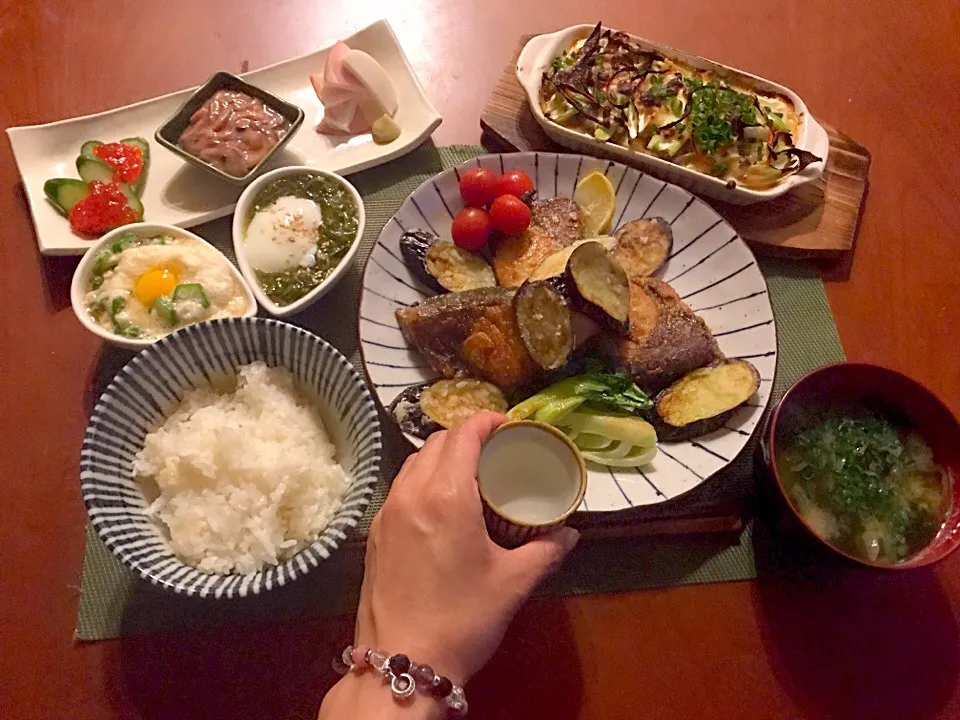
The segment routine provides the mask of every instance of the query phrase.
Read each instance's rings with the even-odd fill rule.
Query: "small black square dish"
[[[256,176],[275,153],[290,140],[304,120],[304,110],[230,73],[220,71],[209,78],[155,133],[156,141],[192,165],[204,169],[237,186],[244,186]]]

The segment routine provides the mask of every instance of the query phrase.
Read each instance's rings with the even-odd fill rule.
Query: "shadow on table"
[[[831,719],[856,720],[877,718],[915,720],[940,717],[940,711],[949,700],[960,676],[960,633],[949,602],[933,568],[896,572],[865,569],[839,558],[811,538],[797,535],[793,529],[779,524],[775,533],[769,529],[777,520],[767,514],[755,528],[754,537],[759,577],[753,588],[754,607],[758,615],[767,652],[784,688],[805,709],[804,717],[812,720]]]
[[[258,720],[315,718],[321,696],[337,679],[330,662],[353,638],[353,612],[359,596],[362,562],[361,552],[343,549],[323,565],[292,584],[261,596],[230,601],[182,597],[141,582],[136,583],[125,605],[118,652],[113,655],[108,684],[119,716],[159,720],[174,719],[254,718]],[[336,617],[317,619],[317,606]]]
[[[583,678],[581,663],[591,661],[590,656],[581,658],[573,638],[571,623],[563,603],[557,599],[534,599],[524,607],[513,622],[503,643],[487,667],[470,683],[467,694],[470,705],[470,715],[492,720],[520,718],[562,720],[579,717],[583,693]]]
[[[97,401],[113,379],[127,363],[137,355],[136,351],[124,349],[107,343],[103,343],[95,362],[91,364],[90,374],[87,380],[84,398],[84,409],[86,417],[90,418]]]
[[[783,686],[805,710],[804,717],[813,720],[866,720],[875,718],[917,720],[940,717],[940,710],[949,700],[960,677],[960,633],[949,600],[932,568],[903,571],[880,571],[862,567],[830,551],[800,527],[770,483],[761,483],[753,538],[759,580],[753,586],[754,606],[759,619],[767,652]]]
[[[158,634],[122,640],[112,659],[114,666],[107,668],[107,684],[117,716],[142,718],[146,720],[242,720],[314,720],[322,697],[338,678],[332,669],[331,661],[353,637],[353,617],[341,618],[267,626],[231,627],[180,634]]]
[[[115,650],[107,654],[106,685],[117,716],[153,720],[314,720],[322,697],[337,680],[330,663],[353,638],[354,617],[346,614],[330,619],[293,621],[297,608],[307,602],[323,602],[324,579],[312,573],[290,587],[247,603],[220,603],[179,598],[139,583],[124,618],[134,625],[124,627]],[[564,603],[552,599],[531,601],[517,616],[493,661],[468,687],[472,715],[488,718],[547,717],[561,720],[578,716],[583,690],[581,665]],[[150,633],[144,635],[137,625],[148,608],[159,614],[149,618]],[[532,679],[550,678],[549,686],[531,687]],[[262,616],[261,624],[249,623],[250,612]],[[243,625],[233,623],[238,613],[248,614]]]
[[[35,224],[30,222],[30,240],[36,256],[38,268],[41,276],[46,305],[49,311],[56,313],[71,306],[70,289],[73,274],[80,260],[78,255],[60,256],[45,256],[41,253]],[[31,212],[24,185],[22,181],[16,184],[14,192],[22,217],[31,217]],[[64,232],[70,232],[67,223],[64,219]]]
[[[715,558],[738,542],[737,534],[716,533],[707,535],[676,535],[606,539],[582,539],[560,568],[538,588],[537,595],[574,595],[619,592],[648,588],[673,586],[687,582],[710,581],[705,578],[697,580],[698,572],[708,567]]]

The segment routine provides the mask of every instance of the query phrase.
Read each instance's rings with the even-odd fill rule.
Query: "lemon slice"
[[[602,172],[594,171],[585,176],[578,182],[573,198],[583,213],[583,229],[584,237],[594,237],[609,233],[616,205],[615,191],[611,182]]]

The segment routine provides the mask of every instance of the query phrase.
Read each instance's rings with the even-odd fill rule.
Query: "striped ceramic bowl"
[[[330,556],[362,516],[378,474],[381,450],[381,433],[375,404],[361,377],[341,353],[320,338],[300,328],[279,321],[257,318],[231,318],[189,326],[147,347],[123,368],[97,402],[83,441],[80,466],[81,489],[89,516],[101,540],[126,566],[151,583],[183,594],[219,598],[233,598],[258,594],[293,581]],[[234,375],[236,368],[259,360],[291,371],[302,391],[317,404],[350,482],[342,507],[318,539],[286,561],[262,571],[246,575],[205,573],[185,564],[173,554],[157,526],[143,512],[148,503],[133,475],[132,463],[147,434],[170,414],[188,390],[208,386],[215,378]]]

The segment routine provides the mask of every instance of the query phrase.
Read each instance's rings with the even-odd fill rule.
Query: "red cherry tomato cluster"
[[[493,229],[505,234],[519,234],[529,226],[531,218],[530,208],[520,198],[534,187],[531,179],[524,171],[514,170],[505,173],[501,176],[486,168],[474,168],[461,175],[459,188],[465,207],[455,215],[451,231],[453,241],[460,247],[467,250],[476,250],[485,245]]]

